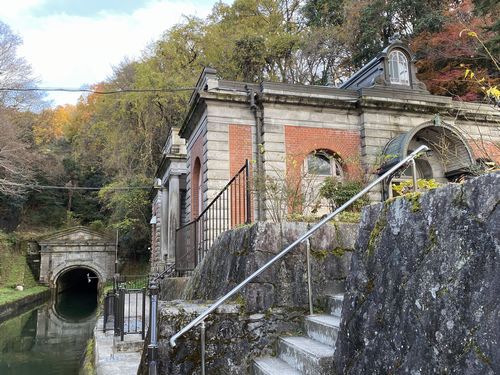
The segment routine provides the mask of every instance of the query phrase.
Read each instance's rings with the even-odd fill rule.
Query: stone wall
[[[262,274],[229,304],[224,305],[206,318],[207,374],[249,374],[252,359],[262,355],[272,355],[279,335],[297,333],[302,329],[302,324],[307,308],[307,289],[305,245],[286,256],[274,266]],[[215,244],[194,273],[185,289],[183,301],[160,302],[159,317],[160,323],[159,342],[160,374],[200,374],[200,329],[195,328],[179,339],[176,348],[171,348],[168,342],[169,338],[209,306],[209,301],[220,297],[264,264],[287,245],[296,239],[307,230],[309,225],[304,223],[284,223],[281,228],[279,224],[257,223],[253,225],[234,229],[223,234]],[[316,306],[320,308],[325,304],[324,295],[343,289],[348,266],[357,233],[357,224],[328,225],[311,238],[313,289]],[[146,374],[147,370],[144,359],[140,373]]]
[[[219,298],[262,266],[274,256],[308,230],[310,225],[305,223],[286,223],[280,224],[259,222],[253,225],[228,231],[221,235],[190,279],[184,292],[184,300],[209,300]],[[272,307],[292,307],[307,308],[306,245],[303,244],[260,275],[243,289],[241,297],[248,312],[262,311]],[[313,289],[313,293],[316,304],[321,304],[324,293],[333,293],[343,289],[343,283],[347,275],[350,258],[350,252],[354,247],[357,231],[357,224],[338,223],[334,225],[327,225],[316,232],[310,239]]]
[[[500,207],[500,173],[481,176],[462,185],[453,184],[421,195],[417,194],[373,206],[364,211],[356,249],[352,256],[351,270],[347,282],[347,292],[344,300],[342,321],[335,358],[338,374],[500,374]]]

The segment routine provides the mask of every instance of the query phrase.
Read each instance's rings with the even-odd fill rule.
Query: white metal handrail
[[[270,260],[260,268],[249,276],[225,295],[220,298],[198,316],[170,338],[170,346],[175,347],[177,339],[182,335],[205,320],[207,316],[239,291],[247,284],[288,253],[295,247],[307,239],[322,226],[328,222],[334,217],[343,211],[353,203],[364,195],[374,187],[407,163],[415,159],[421,153],[429,150],[428,146],[422,145],[405,158],[399,162],[382,175],[368,185],[361,191],[344,204],[328,215],[316,224],[308,231]]]

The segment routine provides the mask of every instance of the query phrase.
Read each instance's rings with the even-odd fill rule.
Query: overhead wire
[[[75,190],[82,190],[97,191],[105,188],[108,190],[123,190],[146,189],[151,189],[153,186],[139,186],[117,187],[93,187],[71,186],[72,185],[64,186],[48,185],[28,184],[24,184],[7,181],[0,181],[0,185],[4,184],[5,185],[15,186],[27,188],[31,188],[35,190],[38,189],[52,189]]]
[[[49,92],[73,92],[92,93],[102,95],[118,94],[131,93],[146,93],[150,92],[157,93],[168,92],[191,91],[197,88],[193,87],[179,87],[175,88],[155,89],[128,89],[106,90],[97,90],[81,88],[52,88],[46,87],[18,88],[8,87],[4,88],[0,87],[0,92],[36,92],[40,91]]]

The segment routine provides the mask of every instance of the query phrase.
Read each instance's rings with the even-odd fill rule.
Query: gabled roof
[[[69,228],[56,231],[52,233],[42,236],[37,239],[40,244],[61,243],[66,243],[73,242],[80,243],[84,242],[89,243],[107,243],[112,244],[114,243],[113,239],[106,235],[100,232],[95,231],[83,226],[77,226]]]

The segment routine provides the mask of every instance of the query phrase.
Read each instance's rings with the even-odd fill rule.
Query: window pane
[[[390,82],[392,83],[409,85],[409,78],[408,61],[405,55],[400,51],[394,51],[390,53],[388,61],[389,72]]]
[[[330,160],[326,155],[320,154],[312,154],[308,156],[308,173],[312,174],[328,176],[332,174],[332,170]]]

